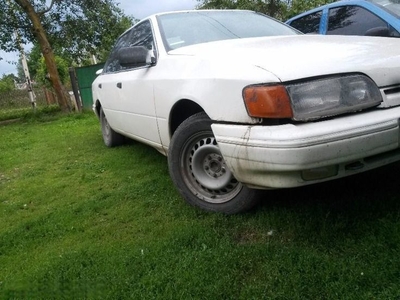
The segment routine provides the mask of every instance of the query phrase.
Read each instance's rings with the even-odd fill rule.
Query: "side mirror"
[[[100,75],[103,71],[103,69],[100,69],[95,72],[96,75]]]
[[[153,59],[150,54],[150,52],[146,47],[142,46],[135,46],[131,47],[128,47],[122,48],[117,51],[117,55],[120,65],[124,67],[131,67],[142,66],[148,64],[153,64]]]
[[[388,28],[386,27],[377,27],[367,30],[367,32],[365,34],[365,36],[373,36],[386,37],[390,37],[390,32]]]

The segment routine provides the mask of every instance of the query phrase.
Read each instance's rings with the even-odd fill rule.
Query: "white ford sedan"
[[[99,117],[105,144],[110,147],[121,144],[126,137],[148,144],[167,156],[170,174],[177,188],[187,202],[206,210],[231,214],[249,209],[257,202],[257,189],[287,188],[317,183],[358,173],[400,160],[399,140],[400,98],[400,39],[372,37],[306,36],[279,22],[264,15],[249,11],[231,11],[200,10],[165,13],[148,17],[125,32],[117,41],[101,73],[93,83],[94,110]]]

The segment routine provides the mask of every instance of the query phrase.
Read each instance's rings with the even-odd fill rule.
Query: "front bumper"
[[[255,188],[283,188],[300,186],[339,178],[368,170],[400,160],[400,132],[399,127],[400,107],[386,109],[381,109],[323,121],[298,124],[290,124],[274,126],[250,125],[213,124],[212,128],[222,154],[228,166],[238,181]]]

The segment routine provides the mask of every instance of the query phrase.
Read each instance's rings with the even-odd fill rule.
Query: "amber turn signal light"
[[[267,86],[260,86],[250,86],[246,87],[243,91],[243,96],[245,103],[249,116],[253,117],[266,118],[292,118],[293,114],[291,106],[290,99],[285,87],[281,85]]]

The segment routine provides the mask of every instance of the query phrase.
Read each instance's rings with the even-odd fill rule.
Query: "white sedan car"
[[[110,147],[121,144],[126,137],[148,144],[167,156],[170,174],[177,188],[187,202],[206,210],[231,214],[250,209],[257,201],[257,190],[294,187],[317,183],[359,173],[400,160],[399,131],[400,107],[400,40],[375,37],[306,36],[283,24],[264,15],[249,11],[229,10],[198,10],[157,14],[144,19],[128,30],[118,39],[101,73],[93,83],[94,110],[99,117],[105,144]]]

